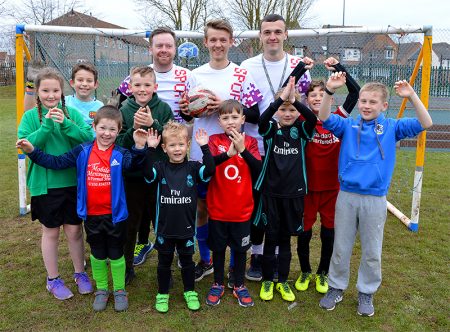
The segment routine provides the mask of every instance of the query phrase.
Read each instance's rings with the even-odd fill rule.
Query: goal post
[[[398,27],[390,26],[366,27],[342,27],[323,29],[305,29],[288,31],[289,38],[296,38],[313,39],[326,38],[326,45],[321,45],[324,52],[328,55],[328,41],[343,36],[351,37],[361,35],[373,35],[374,41],[376,35],[394,35],[403,36],[409,34],[423,34],[423,43],[409,82],[413,84],[418,73],[421,69],[420,98],[427,109],[430,91],[432,48],[432,26],[407,26]],[[110,37],[118,41],[128,38],[149,38],[151,30],[137,30],[75,27],[20,24],[16,26],[16,101],[17,127],[24,112],[23,98],[25,89],[24,83],[25,69],[24,57],[28,62],[31,57],[24,38],[24,33],[35,33],[52,35],[56,34],[64,34],[73,38],[77,36]],[[409,218],[391,203],[388,204],[388,209],[407,226],[410,231],[418,232],[419,215],[423,174],[426,137],[426,131],[419,135],[417,142],[414,182],[412,192],[411,217]],[[20,215],[29,212],[26,195],[26,178],[25,155],[18,150],[19,203]],[[191,31],[175,31],[176,36],[180,38],[201,40],[204,36],[203,32]],[[259,38],[259,31],[234,31],[234,37],[242,40]],[[405,71],[394,71],[390,71],[386,74],[387,70],[380,74],[385,78],[389,75],[397,79],[399,74],[405,76]],[[398,116],[401,117],[406,106],[406,100],[403,100]],[[365,68],[361,69],[356,68],[358,73],[364,73]],[[94,60],[95,58],[95,37],[94,40]],[[112,78],[116,79],[120,75],[116,75]],[[48,50],[45,54],[49,55]]]

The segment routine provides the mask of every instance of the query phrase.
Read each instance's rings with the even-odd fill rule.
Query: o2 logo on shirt
[[[239,174],[239,170],[237,166],[233,165],[228,165],[224,170],[224,175],[228,180],[232,181],[237,180],[237,183],[241,183],[242,178],[241,177]]]

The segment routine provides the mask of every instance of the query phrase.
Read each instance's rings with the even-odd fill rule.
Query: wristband
[[[335,93],[330,91],[330,89],[329,91],[325,85],[324,89],[325,93],[326,93],[331,96]]]

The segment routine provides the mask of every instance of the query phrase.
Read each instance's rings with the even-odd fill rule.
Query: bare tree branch
[[[176,30],[185,30],[196,31],[202,28],[207,20],[213,17],[221,16],[222,11],[214,0],[135,0],[140,6],[139,10],[140,12],[144,11],[146,13],[145,18],[143,23],[152,27],[163,25],[168,26]]]
[[[226,3],[232,18],[232,22],[239,28],[245,30],[258,30],[262,19],[269,14],[275,13],[279,14],[285,18],[287,28],[292,29],[299,28],[309,9],[316,0],[298,0],[294,1],[290,0],[226,0]]]
[[[87,10],[84,6],[83,1],[79,0],[22,0],[21,2],[17,3],[11,7],[13,9],[11,15],[16,21],[31,24],[44,24],[68,12],[72,9],[76,9],[77,11],[85,13]]]

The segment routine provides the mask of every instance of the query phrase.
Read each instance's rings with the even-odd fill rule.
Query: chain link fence
[[[370,81],[380,81],[392,88],[395,81],[401,79],[409,79],[420,52],[424,34],[414,33],[404,35],[370,34],[355,33],[350,35],[295,38],[288,38],[285,44],[286,51],[299,56],[307,56],[315,60],[316,66],[310,71],[313,79],[326,80],[328,73],[322,63],[329,56],[336,57],[347,69],[360,85]],[[54,33],[38,33],[34,32],[26,35],[27,41],[32,57],[58,69],[69,82],[72,66],[81,61],[88,61],[95,64],[99,72],[99,87],[97,91],[97,98],[105,101],[127,75],[133,66],[151,64],[151,57],[148,51],[148,40],[138,37],[116,37]],[[450,29],[433,29],[433,47],[429,107],[435,125],[427,132],[427,148],[450,149]],[[230,49],[229,57],[233,62],[238,63],[261,52],[261,45],[257,39],[242,39],[238,37],[234,46]],[[184,38],[177,43],[188,41],[197,45],[199,49],[199,57],[189,59],[176,57],[175,62],[182,66],[193,69],[209,61],[209,55],[201,40]],[[0,85],[11,84],[15,72],[14,63],[4,64],[0,56]],[[402,99],[391,93],[387,116],[396,118]],[[342,103],[347,92],[343,89],[336,94],[336,103]],[[416,90],[420,95],[421,69],[414,84]],[[401,147],[415,147],[415,140],[404,140]],[[414,111],[409,103],[404,116],[414,116]],[[73,94],[69,84],[67,84],[65,94]]]

